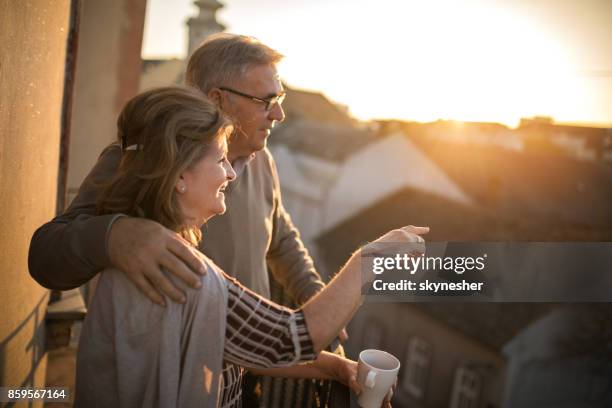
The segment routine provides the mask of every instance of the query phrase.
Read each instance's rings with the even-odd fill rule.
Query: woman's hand
[[[357,395],[361,394],[362,387],[357,380],[357,372],[358,362],[336,355],[333,355],[333,364],[329,365],[332,371],[329,374],[332,379],[341,383],[348,387]],[[381,405],[381,408],[391,408],[391,400],[397,384],[394,384],[385,397]]]
[[[381,405],[381,408],[392,408],[391,401],[397,386],[397,377],[396,380],[392,387],[390,388],[383,401]]]
[[[429,227],[406,226],[398,229],[392,230],[370,243],[361,248],[361,250],[355,253],[349,262],[361,262],[361,267],[363,271],[362,278],[366,282],[372,281],[380,271],[375,271],[374,262],[376,258],[415,258],[424,254],[426,249],[425,240],[420,236],[429,232]],[[360,257],[361,261],[357,261]]]
[[[333,363],[329,365],[329,375],[332,379],[341,383],[348,387],[358,395],[361,391],[361,387],[357,381],[357,362],[334,354],[333,357]]]
[[[397,229],[391,230],[371,243],[365,245],[362,249],[362,254],[365,255],[388,252],[391,252],[398,247],[402,245],[411,244],[412,249],[425,249],[424,244],[425,240],[420,236],[429,233],[429,227],[419,227],[410,225]]]

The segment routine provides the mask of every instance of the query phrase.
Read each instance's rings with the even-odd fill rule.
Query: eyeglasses
[[[255,102],[260,103],[265,105],[265,109],[268,113],[277,103],[280,106],[283,102],[286,96],[286,94],[283,90],[281,94],[266,98],[261,98],[244,93],[227,87],[219,87],[219,89],[247,98]]]

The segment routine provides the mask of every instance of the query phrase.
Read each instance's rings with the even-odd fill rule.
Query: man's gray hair
[[[276,64],[282,59],[283,55],[252,37],[225,33],[219,33],[209,37],[194,51],[189,60],[186,72],[186,84],[197,87],[206,94],[214,87],[228,86],[241,77],[251,66]]]

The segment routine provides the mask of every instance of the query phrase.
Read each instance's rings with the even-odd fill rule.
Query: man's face
[[[230,151],[230,159],[242,156],[247,156],[264,148],[270,132],[276,121],[281,122],[285,116],[282,108],[279,104],[272,105],[270,110],[267,112],[264,104],[228,91],[221,91],[223,100],[222,109],[235,120],[236,130],[236,136],[232,141],[229,147]],[[275,65],[258,65],[248,69],[243,76],[229,85],[231,89],[263,99],[268,99],[284,92]]]

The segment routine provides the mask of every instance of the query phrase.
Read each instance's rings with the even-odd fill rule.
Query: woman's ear
[[[186,192],[186,184],[182,174],[177,181],[175,187],[176,192],[180,194],[182,194]]]

